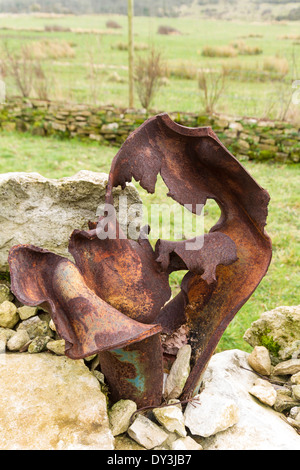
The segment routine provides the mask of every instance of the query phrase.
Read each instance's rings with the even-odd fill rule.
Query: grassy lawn
[[[238,115],[244,115],[260,117],[276,117],[282,106],[282,86],[288,97],[292,94],[292,80],[298,78],[294,73],[300,53],[299,41],[293,36],[299,36],[300,22],[282,23],[244,23],[240,21],[206,20],[197,17],[167,18],[136,17],[134,21],[135,41],[138,46],[155,47],[161,51],[167,66],[167,81],[155,98],[152,104],[153,109],[169,112],[180,111],[198,112],[202,108],[196,77],[184,78],[173,69],[192,71],[200,68],[218,70],[226,63],[229,69],[238,67],[241,71],[246,70],[246,75],[242,80],[237,77],[228,78],[227,87],[220,100],[217,111]],[[65,41],[71,44],[74,51],[74,57],[43,58],[42,63],[50,82],[49,97],[57,99],[68,99],[80,102],[94,102],[94,97],[91,93],[91,67],[95,64],[101,65],[93,79],[97,92],[97,103],[102,104],[112,104],[123,107],[128,106],[128,91],[127,50],[120,50],[120,45],[126,44],[127,36],[127,19],[124,15],[113,17],[123,28],[112,31],[106,29],[106,21],[113,16],[67,16],[59,18],[41,18],[28,15],[0,18],[0,44],[6,40],[10,48],[17,50],[27,44],[32,46],[39,41]],[[239,55],[233,58],[203,57],[201,52],[205,46],[227,46],[236,41],[242,41],[249,47],[259,47],[263,52],[259,55]],[[281,59],[288,62],[289,71],[285,78],[275,80],[267,76],[265,81],[257,81],[256,71],[261,68],[267,58],[271,58],[271,62],[280,69]],[[53,33],[45,31],[38,32],[30,31],[30,28],[42,28],[49,24],[72,28],[99,29],[105,34],[76,34],[70,31]],[[167,25],[177,29],[182,34],[176,35],[161,35],[156,32],[161,25]],[[11,96],[17,92],[12,80],[7,76],[7,91]],[[120,80],[116,82],[113,78],[114,71],[118,73]],[[22,28],[29,31],[15,31],[8,28]],[[137,54],[147,54],[147,50],[137,52]],[[139,106],[137,95],[134,102]],[[281,38],[290,35],[290,40]]]
[[[251,323],[259,317],[263,311],[271,309],[281,305],[296,305],[300,303],[299,287],[300,283],[299,267],[300,253],[300,225],[299,220],[300,198],[299,180],[300,174],[299,165],[289,165],[243,162],[245,167],[261,186],[268,190],[271,196],[267,230],[273,241],[273,259],[268,273],[254,294],[237,315],[229,326],[219,344],[219,350],[236,348],[248,350],[248,346],[242,339],[244,333]],[[0,173],[20,171],[29,172],[38,172],[46,177],[57,178],[72,175],[83,169],[101,172],[109,172],[111,161],[118,149],[113,147],[103,147],[93,143],[84,143],[76,140],[62,141],[56,139],[35,137],[26,134],[8,133],[0,133]],[[140,194],[148,211],[151,203],[165,202],[171,205],[175,202],[166,196],[166,189],[159,178],[155,195],[149,195],[141,189]],[[218,211],[215,204],[211,203],[205,210],[205,224],[206,230],[215,223],[218,217]],[[171,283],[174,291],[179,290],[180,274],[172,276]]]

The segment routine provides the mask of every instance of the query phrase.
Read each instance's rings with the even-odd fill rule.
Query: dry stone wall
[[[148,113],[144,110],[120,109],[110,106],[101,107],[35,100],[24,100],[20,98],[13,98],[0,106],[0,129],[9,131],[16,130],[42,136],[57,135],[63,138],[77,138],[96,141],[104,145],[119,145],[123,143],[131,132],[145,121],[150,116],[158,112]],[[169,113],[171,118],[178,123],[190,127],[208,126],[212,128],[221,140],[238,158],[262,161],[272,160],[277,162],[300,163],[300,126],[285,122],[271,121],[229,116],[210,116],[188,113],[175,113]]]

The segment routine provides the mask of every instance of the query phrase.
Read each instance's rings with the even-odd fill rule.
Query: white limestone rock
[[[137,407],[136,403],[131,400],[120,400],[116,403],[115,403],[109,411],[109,421],[113,436],[117,436],[127,431],[130,425],[130,420],[132,416],[136,411]]]
[[[190,429],[191,433],[198,436],[207,437],[214,435],[221,431],[223,431],[236,424],[239,420],[240,412],[237,402],[234,398],[234,390],[231,396],[223,390],[213,390],[209,388],[203,390],[199,395],[195,396],[195,400],[187,405],[185,413],[185,424]]]
[[[30,338],[26,330],[22,330],[15,332],[15,333],[7,342],[7,349],[10,351],[18,351],[29,342],[30,342]]]
[[[271,373],[271,361],[269,353],[266,347],[262,346],[255,346],[251,354],[249,355],[248,360],[249,365],[257,372],[262,375],[269,376]]]
[[[176,359],[171,368],[170,373],[166,379],[165,383],[164,392],[164,397],[169,400],[171,399],[178,398],[181,394],[183,390],[185,384],[190,372],[191,345],[184,345],[178,351]]]
[[[162,445],[165,440],[166,442],[168,435],[162,428],[151,421],[151,420],[140,414],[139,413],[135,419],[132,425],[128,428],[128,432],[129,436],[139,444],[147,449],[152,449]]]
[[[277,396],[277,395],[276,391],[272,385],[272,384],[265,380],[261,379],[257,379],[254,385],[249,391],[250,394],[254,396],[260,401],[265,404],[271,407],[275,404]]]
[[[35,354],[21,353],[10,353],[5,355],[5,361],[0,361],[0,450],[112,450],[114,440],[109,426],[106,408],[106,400],[100,389],[98,381],[90,372],[82,360],[75,361],[65,357],[60,357],[46,353]]]
[[[184,450],[182,451],[188,450],[192,450],[194,451],[199,450],[203,450],[202,446],[189,436],[187,436],[187,437],[179,439],[178,439],[171,444],[171,450],[179,451]]]
[[[153,409],[153,413],[158,422],[168,431],[172,433],[176,433],[182,437],[186,437],[187,433],[185,427],[185,422],[183,414],[181,410],[178,406],[174,405],[175,406],[169,406]]]
[[[300,450],[300,437],[291,426],[282,419],[280,414],[275,411],[270,407],[263,405],[248,393],[257,377],[254,373],[244,369],[249,369],[248,362],[248,353],[238,350],[229,350],[214,355],[211,359],[203,378],[203,382],[208,393],[212,392],[212,396],[217,391],[227,395],[236,401],[240,411],[240,420],[233,426],[224,431],[218,433],[205,439],[201,443],[205,450]]]
[[[97,214],[104,202],[108,175],[104,173],[98,173],[84,170],[73,176],[60,179],[48,179],[37,173],[8,173],[0,175],[0,204],[1,208],[0,221],[1,225],[0,240],[0,271],[8,271],[7,259],[10,248],[15,245],[22,244],[32,244],[51,251],[59,255],[72,259],[68,249],[69,238],[74,229],[88,229],[88,221],[96,221],[98,218]],[[126,190],[121,192],[120,188],[114,189],[114,203],[118,214],[120,195],[127,197],[128,206],[141,203],[139,195],[133,184],[128,184]],[[135,211],[121,211],[120,223],[122,228],[126,229],[127,225],[132,223]],[[142,224],[142,214],[136,219]]]

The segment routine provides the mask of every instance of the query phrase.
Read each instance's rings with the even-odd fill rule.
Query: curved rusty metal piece
[[[73,359],[77,359],[89,356],[102,351],[121,347],[142,341],[150,336],[158,334],[161,330],[160,325],[145,325],[126,316],[104,301],[88,286],[79,270],[71,261],[45,250],[29,245],[12,247],[9,257],[9,261],[11,269],[12,290],[19,300],[25,304],[32,306],[41,305],[50,313],[56,326],[58,334],[66,341],[66,355]]]
[[[222,262],[216,267],[216,280],[204,274],[210,271],[210,257],[200,256],[201,262],[181,248],[183,242],[158,242],[157,253],[163,269],[168,272],[183,266],[190,267],[190,271],[183,280],[181,293],[162,308],[156,320],[162,324],[165,330],[170,332],[185,322],[189,329],[189,340],[193,350],[193,368],[188,380],[182,398],[188,398],[198,391],[201,381],[201,376],[224,331],[235,315],[252,294],[266,273],[271,260],[271,242],[264,230],[268,210],[269,194],[259,186],[233,155],[226,149],[215,134],[210,128],[187,128],[173,122],[166,113],[150,119],[132,133],[113,160],[109,177],[106,198],[107,203],[111,203],[113,187],[120,185],[124,188],[126,183],[134,179],[140,182],[141,187],[154,194],[157,176],[160,173],[169,191],[168,195],[182,205],[187,204],[191,205],[195,214],[198,203],[204,205],[208,199],[214,199],[221,208],[221,216],[219,222],[210,230],[210,234],[220,233],[229,238],[237,249],[237,260],[227,258],[229,254],[228,247],[224,242]],[[213,246],[211,256],[215,254]],[[172,251],[173,256],[167,258]]]
[[[70,239],[69,250],[89,287],[101,298],[121,312],[134,320],[147,324],[156,318],[161,309],[171,296],[171,291],[168,279],[168,274],[162,271],[159,264],[156,260],[155,252],[146,238],[137,241],[126,239],[119,226],[117,219],[109,221],[116,226],[118,239],[99,239],[96,230],[84,231],[74,231]]]
[[[130,398],[136,401],[139,407],[147,405],[159,405],[162,397],[163,367],[163,356],[159,333],[163,330],[171,333],[183,324],[187,325],[190,343],[193,350],[193,367],[182,396],[187,399],[198,391],[202,374],[224,330],[255,289],[267,271],[271,258],[271,241],[264,231],[269,196],[222,144],[210,128],[191,129],[175,124],[165,113],[148,120],[128,138],[112,162],[106,194],[106,204],[113,205],[112,189],[120,184],[123,188],[133,177],[150,193],[154,193],[157,176],[159,172],[169,190],[168,196],[183,205],[188,203],[197,214],[197,204],[204,205],[209,197],[214,199],[221,208],[221,218],[208,234],[190,241],[178,242],[158,241],[154,252],[144,232],[138,241],[126,239],[117,222],[115,211],[110,221],[103,217],[87,231],[74,231],[71,237],[69,249],[75,259],[75,263],[42,249],[28,245],[12,247],[9,258],[13,292],[20,301],[28,305],[41,305],[50,312],[60,336],[66,340],[66,355],[75,359],[99,353],[101,367],[112,390],[113,399]],[[170,301],[169,273],[180,268],[189,270],[181,283],[181,292]],[[101,237],[115,223],[116,227],[115,237]],[[197,249],[189,251],[187,242],[195,243]]]

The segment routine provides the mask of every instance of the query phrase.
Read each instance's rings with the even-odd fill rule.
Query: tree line
[[[20,13],[39,12],[81,14],[103,14],[107,13],[116,14],[127,14],[127,0],[61,0],[57,1],[53,0],[0,0],[0,12],[5,12]],[[136,16],[178,16],[178,7],[191,4],[193,0],[135,0],[134,5],[134,11]]]

